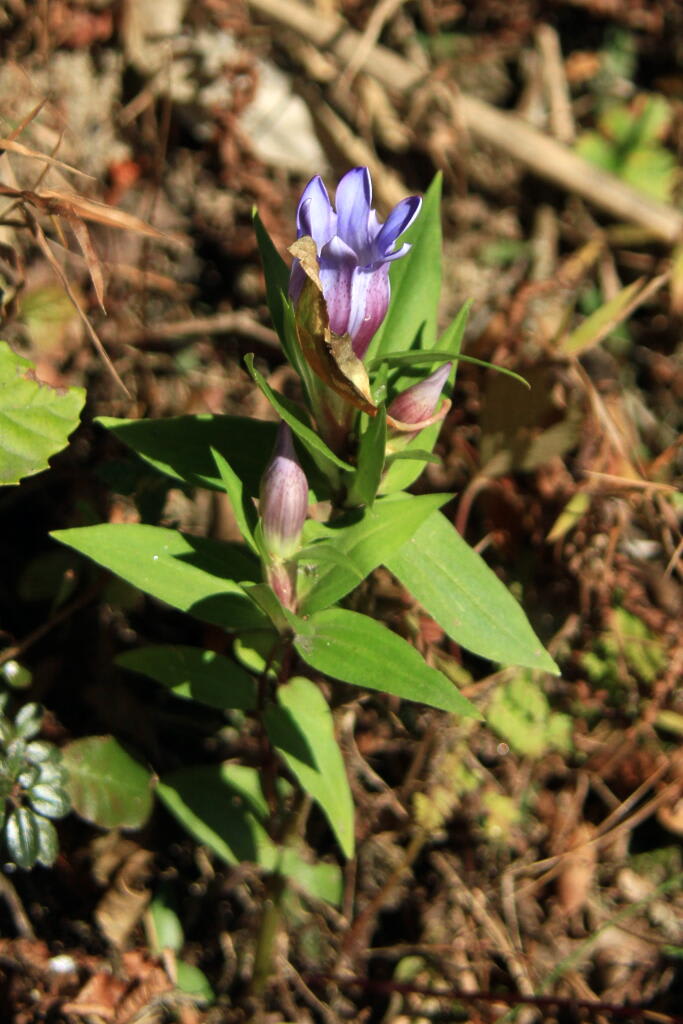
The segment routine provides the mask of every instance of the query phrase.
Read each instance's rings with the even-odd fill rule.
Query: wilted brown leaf
[[[25,157],[38,160],[52,166],[58,167],[71,173],[93,180],[92,176],[82,171],[75,167],[48,155],[35,151],[11,138],[0,138],[0,150],[6,150]]]
[[[112,944],[118,948],[123,947],[128,937],[144,912],[151,897],[150,893],[146,886],[152,867],[153,853],[138,847],[126,860],[117,873],[109,889],[96,908],[95,917],[101,931]]]
[[[333,390],[353,406],[372,416],[376,415],[377,408],[372,399],[367,371],[361,360],[355,355],[349,335],[335,335],[331,330],[318,269],[317,250],[312,237],[302,237],[288,249],[299,262],[308,277],[297,305],[297,333],[304,356],[315,373]]]

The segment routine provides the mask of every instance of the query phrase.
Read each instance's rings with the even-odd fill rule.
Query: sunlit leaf
[[[434,512],[420,527],[404,546],[385,560],[386,567],[397,576],[412,595],[439,624],[450,637],[469,650],[492,661],[541,669],[556,674],[559,670],[534,633],[520,605],[480,556],[470,547],[440,512]]]
[[[0,485],[17,484],[23,478],[47,469],[49,458],[66,446],[70,434],[76,429],[85,400],[85,391],[81,388],[58,389],[37,380],[30,362],[17,354],[4,342],[0,342]]]
[[[462,715],[480,717],[479,712],[442,673],[428,666],[416,649],[380,622],[358,613],[342,609],[327,609],[298,622],[299,631],[295,637],[295,647],[304,661],[313,668],[333,678],[362,687],[380,691]]]
[[[265,722],[269,738],[303,789],[319,804],[338,840],[344,855],[352,858],[354,849],[354,807],[343,758],[336,741],[333,718],[328,704],[318,687],[308,679],[296,677],[277,689],[278,706],[271,705],[266,711]]]
[[[141,590],[200,619],[228,629],[255,628],[263,624],[263,617],[231,575],[241,580],[258,579],[261,573],[258,563],[243,546],[183,534],[174,530],[142,524],[103,524],[95,526],[56,531],[51,536],[87,556]]]

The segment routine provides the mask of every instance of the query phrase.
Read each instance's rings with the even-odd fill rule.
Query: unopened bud
[[[435,414],[441,392],[448,378],[452,366],[452,362],[447,362],[425,379],[409,387],[392,401],[388,409],[389,424],[400,431],[414,425],[418,431],[442,418],[446,413],[450,403]]]
[[[290,429],[285,423],[280,422],[273,456],[262,478],[260,492],[260,514],[265,545],[270,555],[276,559],[287,560],[295,554],[299,547],[300,536],[307,513],[308,497],[308,484],[304,473],[297,459]]]

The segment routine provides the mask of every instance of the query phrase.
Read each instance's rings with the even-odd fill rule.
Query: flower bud
[[[418,428],[411,433],[417,432],[442,418],[450,406],[450,402],[434,416],[441,393],[450,373],[452,362],[447,362],[425,379],[409,387],[392,401],[388,409],[389,423],[398,430],[405,430],[406,426],[414,425]]]
[[[276,560],[283,561],[292,557],[299,548],[299,540],[307,512],[308,498],[308,484],[304,473],[297,459],[290,429],[285,423],[281,422],[278,431],[273,456],[262,478],[260,492],[260,514],[265,545],[270,555]]]

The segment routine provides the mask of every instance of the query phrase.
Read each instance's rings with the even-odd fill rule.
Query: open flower
[[[321,281],[331,329],[337,335],[350,334],[355,355],[362,360],[372,338],[386,315],[390,296],[389,263],[407,253],[410,247],[407,243],[395,250],[397,239],[416,219],[422,200],[415,195],[404,199],[391,211],[385,223],[381,224],[372,206],[372,186],[368,168],[360,167],[350,171],[340,180],[336,193],[336,212],[332,207],[327,191],[319,175],[312,178],[304,190],[297,211],[297,238],[312,236],[317,248]],[[305,273],[295,259],[290,280],[290,297],[297,302],[305,282]]]

